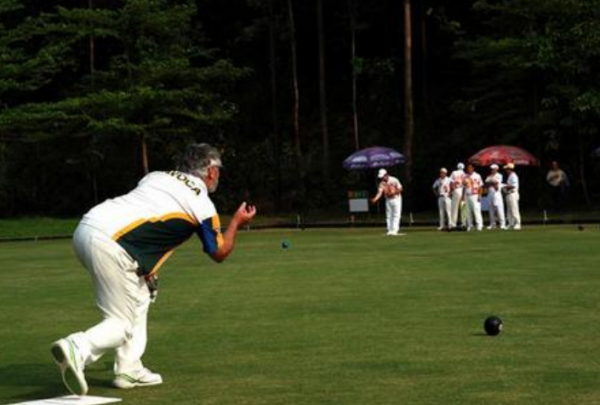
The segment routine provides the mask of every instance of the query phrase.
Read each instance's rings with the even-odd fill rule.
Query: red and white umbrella
[[[478,166],[487,166],[494,164],[503,165],[509,163],[514,163],[515,165],[528,166],[539,166],[539,160],[525,149],[519,147],[507,145],[497,145],[485,148],[479,151],[469,158],[469,162]]]

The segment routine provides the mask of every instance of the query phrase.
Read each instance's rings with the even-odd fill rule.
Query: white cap
[[[380,179],[384,177],[387,173],[388,172],[384,169],[380,169],[378,172],[378,176],[376,176]]]
[[[464,168],[465,167],[463,163],[458,163],[457,168],[459,170],[463,170]]]
[[[447,169],[443,167],[440,169],[440,172],[447,173]]]
[[[498,170],[499,168],[500,167],[496,164],[492,164],[490,167],[490,169]]]
[[[513,162],[506,164],[504,167],[504,169],[507,169],[514,170],[515,166]]]

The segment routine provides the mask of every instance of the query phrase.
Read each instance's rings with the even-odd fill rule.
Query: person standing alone
[[[150,304],[157,295],[157,273],[160,267],[180,244],[196,234],[202,242],[204,252],[216,262],[224,261],[233,250],[237,230],[255,217],[256,209],[243,202],[234,214],[226,231],[222,234],[218,212],[208,195],[216,190],[220,179],[221,154],[208,144],[192,144],[187,147],[179,158],[176,170],[165,172],[153,172],[146,175],[132,191],[123,196],[108,200],[93,208],[83,218],[76,229],[73,239],[75,253],[92,278],[98,307],[102,311],[103,321],[85,331],[74,333],[53,343],[51,353],[61,372],[64,384],[74,395],[86,395],[88,388],[83,369],[110,350],[115,350],[113,386],[123,389],[161,384],[163,377],[143,366],[142,359],[147,341],[147,321]]]
[[[387,236],[395,236],[399,235],[401,215],[402,211],[402,196],[401,196],[403,189],[399,180],[395,177],[389,175],[385,169],[380,169],[377,176],[380,181],[378,188],[378,193],[371,200],[371,204],[376,204],[382,196],[385,196],[386,202],[386,220]]]
[[[546,180],[550,189],[550,195],[552,202],[553,208],[556,212],[560,212],[564,211],[569,185],[570,185],[569,180],[565,172],[560,167],[558,161],[551,161],[551,169],[547,172]]]

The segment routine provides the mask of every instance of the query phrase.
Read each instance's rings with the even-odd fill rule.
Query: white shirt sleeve
[[[519,189],[519,181],[518,176],[514,173],[512,173],[507,180],[507,185],[509,185],[513,187],[514,191],[518,191]]]

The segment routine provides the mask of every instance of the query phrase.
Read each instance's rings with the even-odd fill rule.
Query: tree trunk
[[[421,121],[423,130],[421,133],[420,144],[429,144],[430,140],[432,125],[431,112],[429,100],[429,84],[428,53],[427,44],[428,40],[427,33],[427,16],[426,11],[422,10],[421,13],[421,39],[422,77],[421,82],[422,80],[423,118]]]
[[[89,61],[91,85],[93,89],[95,86],[95,41],[94,36],[90,33],[89,40]],[[88,8],[91,10],[93,7],[93,0],[88,0]]]
[[[405,39],[404,56],[405,74],[404,78],[405,88],[405,142],[404,151],[406,158],[406,182],[409,186],[412,180],[413,152],[412,154],[414,135],[414,115],[413,96],[412,73],[412,25],[411,0],[404,0],[404,25]]]
[[[357,104],[357,79],[356,56],[356,23],[355,0],[348,0],[350,22],[351,40],[351,56],[352,80],[352,102],[353,124],[354,142],[355,150],[359,150],[360,146],[359,137],[359,126]]]
[[[149,173],[149,167],[147,149],[146,137],[144,133],[142,133],[140,137],[141,148],[142,158],[142,164],[144,176],[145,175]]]
[[[292,71],[293,99],[293,119],[294,141],[295,153],[300,169],[302,169],[303,162],[302,161],[302,145],[299,124],[299,91],[298,78],[296,32],[295,28],[293,4],[293,0],[288,0],[288,14],[289,18],[290,40]]]
[[[325,178],[329,178],[329,140],[327,114],[326,81],[325,56],[324,26],[323,17],[323,9],[322,0],[317,0],[317,18],[319,65],[319,86],[320,116],[322,139],[322,168]]]
[[[273,7],[274,0],[268,0],[268,7],[269,29],[269,62],[270,72],[271,102],[271,113],[274,147],[276,171],[275,175],[276,179],[275,204],[278,212],[281,208],[282,180],[281,165],[281,143],[279,131],[278,112],[278,85],[277,80],[276,57],[275,19]]]

